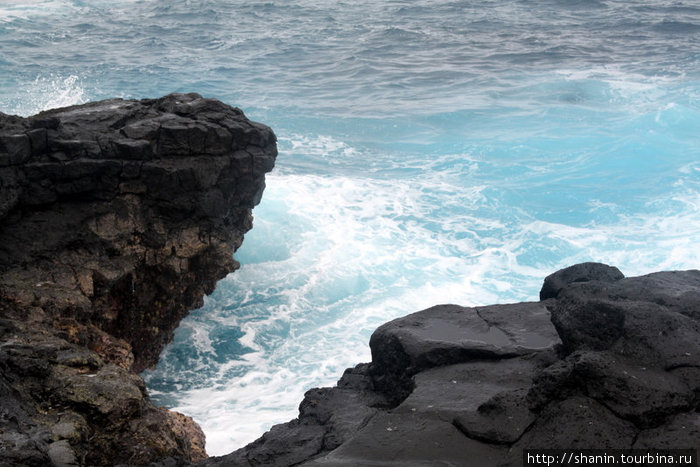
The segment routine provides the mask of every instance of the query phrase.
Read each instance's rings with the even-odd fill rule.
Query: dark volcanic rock
[[[514,446],[518,451],[529,448],[565,449],[569,448],[582,449],[627,449],[632,447],[638,430],[633,424],[617,417],[614,413],[598,402],[588,397],[578,395],[548,404],[538,415],[534,424]],[[515,455],[518,461],[522,460],[522,455],[520,451]]]
[[[27,120],[4,116],[0,122],[0,162],[3,199],[0,208],[0,259],[5,297],[23,305],[43,300],[42,308],[50,314],[89,322],[113,336],[126,340],[132,347],[137,371],[153,364],[182,316],[201,303],[201,296],[212,291],[217,280],[237,267],[231,253],[241,244],[243,233],[251,227],[251,208],[259,202],[264,186],[264,174],[273,168],[275,156],[275,138],[270,129],[247,120],[240,111],[219,102],[192,94],[138,101],[111,100],[45,112]],[[66,314],[66,301],[71,303],[72,311]],[[33,288],[25,285],[31,279]]]
[[[560,294],[556,304],[552,306],[552,320],[567,351],[582,350],[608,350],[620,355],[630,356],[646,364],[671,369],[676,367],[697,366],[700,359],[700,316],[700,271],[689,271],[684,273],[657,273],[639,277],[623,279],[614,283],[589,282],[573,284]]]
[[[388,411],[377,415],[359,432],[348,442],[327,455],[300,465],[309,466],[369,466],[380,465],[403,466],[428,466],[494,465],[503,458],[505,449],[501,446],[491,445],[467,438],[450,422],[409,413],[395,414]]]
[[[141,378],[133,374],[155,363],[178,323],[192,309],[202,304],[202,296],[212,291],[217,281],[238,267],[232,256],[252,224],[251,208],[261,200],[265,173],[272,169],[276,155],[275,136],[268,127],[247,120],[240,110],[195,94],[174,94],[160,99],[133,101],[116,99],[48,111],[27,119],[0,114],[0,389],[3,393],[0,438],[0,461],[12,464],[39,465],[112,465],[120,462],[142,464],[169,456],[185,461],[205,458],[203,433],[189,418],[154,407],[148,399]]]
[[[574,265],[558,271],[546,277],[540,292],[540,300],[545,300],[551,298],[556,298],[561,290],[572,283],[593,281],[606,282],[614,282],[624,278],[624,275],[620,272],[618,268],[599,263],[588,262]]]
[[[655,426],[664,420],[667,415],[691,409],[695,398],[692,388],[681,378],[641,361],[624,357],[606,352],[589,352],[579,351],[562,361],[543,370],[536,380],[529,394],[529,402],[538,409],[553,400],[562,399],[577,393],[581,393],[601,402],[614,413],[624,419],[633,421],[640,427]]]
[[[521,466],[524,449],[631,449],[699,449],[700,439],[700,331],[698,320],[700,308],[700,271],[666,272],[625,279],[617,269],[591,262],[559,271],[546,279],[541,302],[471,308],[443,304],[393,321],[378,328],[371,338],[372,362],[349,373],[362,374],[361,384],[346,389],[347,373],[336,387],[309,391],[300,407],[300,418],[286,425],[278,425],[256,442],[228,456],[207,461],[204,465],[345,466],[370,465],[420,466],[435,465],[472,466]],[[345,424],[341,436],[332,437],[334,425],[328,422],[341,415],[354,422]]]
[[[551,348],[560,342],[555,330],[551,324],[548,310],[544,303],[522,303],[507,305],[495,305],[487,307],[466,308],[455,305],[440,305],[384,324],[375,331],[369,341],[372,352],[372,372],[376,389],[382,392],[391,400],[397,403],[406,397],[413,387],[412,376],[422,370],[450,364],[482,359],[499,359],[513,357]]]
[[[290,422],[273,427],[268,433],[245,448],[222,457],[209,459],[202,465],[211,466],[238,466],[247,467],[260,465],[275,466],[287,466],[294,465],[335,449],[349,440],[379,412],[381,407],[387,407],[387,401],[382,395],[374,391],[371,378],[368,374],[368,365],[362,364],[347,370],[335,388],[313,389],[307,392],[300,406],[300,414],[298,418]]]

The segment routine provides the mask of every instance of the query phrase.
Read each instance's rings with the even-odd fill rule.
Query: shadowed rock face
[[[390,465],[521,466],[524,448],[593,449],[700,449],[700,271],[664,272],[626,279],[615,267],[586,262],[557,272],[546,278],[540,302],[470,308],[453,305],[436,306],[390,322],[377,329],[371,338],[372,362],[346,371],[336,387],[309,391],[301,405],[299,419],[275,427],[257,441],[229,455],[204,461],[203,465],[230,466],[323,466]]]
[[[276,139],[269,127],[249,121],[239,110],[195,94],[173,94],[160,99],[133,101],[116,99],[48,111],[26,119],[0,114],[0,387],[7,423],[0,432],[0,459],[29,465],[64,464],[110,465],[121,462],[142,463],[169,456],[193,461],[204,457],[202,431],[188,418],[152,406],[137,372],[156,363],[158,355],[187,311],[201,305],[203,295],[212,291],[217,280],[239,267],[232,256],[252,224],[251,209],[261,200],[265,174],[273,168],[276,155]]]

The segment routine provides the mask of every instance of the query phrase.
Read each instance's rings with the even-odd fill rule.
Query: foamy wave
[[[682,76],[675,75],[671,76],[657,75],[651,76],[627,71],[618,66],[609,65],[576,70],[558,70],[556,74],[563,77],[565,81],[582,85],[592,94],[591,99],[599,101],[594,105],[607,105],[612,104],[618,108],[638,115],[661,110],[673,104],[667,100],[674,98],[674,88],[683,83]]]
[[[700,253],[694,253],[700,234],[694,227],[700,224],[700,173],[696,162],[682,163],[664,175],[675,180],[659,199],[632,203],[622,194],[601,189],[600,181],[587,178],[593,163],[598,177],[618,177],[620,160],[616,155],[598,160],[569,150],[546,157],[519,147],[506,153],[482,147],[482,156],[461,153],[397,157],[352,148],[354,164],[361,166],[372,158],[390,169],[390,177],[369,171],[362,175],[278,173],[270,174],[263,202],[255,209],[255,226],[236,255],[244,267],[221,282],[202,310],[193,313],[193,326],[212,335],[189,334],[192,343],[179,342],[190,363],[166,357],[155,374],[167,388],[167,378],[179,378],[172,406],[194,417],[206,430],[210,454],[224,454],[256,438],[273,425],[295,417],[304,392],[312,387],[333,385],[345,368],[369,359],[368,339],[372,331],[384,322],[438,303],[451,302],[469,306],[537,299],[543,277],[557,269],[582,261],[600,261],[618,266],[628,276],[664,269],[684,269],[700,265]],[[353,146],[331,138],[291,138],[283,144],[323,157],[330,150],[342,154]],[[635,176],[643,180],[659,171],[637,160]],[[620,140],[604,141],[611,146]]]
[[[338,156],[350,157],[357,154],[357,150],[344,142],[327,135],[320,135],[313,137],[305,135],[293,134],[286,137],[280,137],[279,140],[281,144],[287,143],[291,146],[291,150],[295,152],[302,150],[305,155],[318,155],[328,159],[331,159]]]
[[[47,16],[55,14],[59,11],[71,5],[71,2],[63,0],[21,0],[19,1],[13,1],[11,5],[6,2],[0,2],[0,22],[7,22],[18,19],[26,20],[32,17],[41,16]]]
[[[47,76],[38,76],[33,82],[29,83],[22,89],[22,93],[17,96],[15,106],[8,111],[10,113],[22,116],[30,116],[45,110],[74,105],[82,104],[87,101],[87,97],[85,88],[80,77],[72,75],[66,77],[58,75],[50,74]]]
[[[555,223],[536,221],[524,226],[523,231],[543,239],[551,245],[566,245],[563,249],[570,251],[558,261],[557,267],[562,267],[580,262],[594,260],[617,266],[628,276],[641,275],[660,270],[687,269],[698,268],[700,264],[700,252],[692,246],[700,241],[700,231],[696,228],[700,223],[700,193],[694,188],[687,188],[678,192],[671,198],[647,204],[647,214],[619,214],[615,223],[597,223],[584,227],[576,227]]]
[[[229,363],[216,363],[220,356],[211,338],[195,338],[194,373],[209,372],[210,376],[186,387],[177,396],[175,408],[198,419],[207,434],[209,454],[222,454],[255,439],[272,425],[294,418],[303,393],[311,387],[333,385],[345,368],[369,359],[368,337],[382,322],[445,301],[476,305],[497,302],[511,297],[523,299],[531,295],[542,275],[536,268],[519,266],[511,246],[496,238],[481,238],[475,233],[460,235],[470,229],[503,232],[499,219],[481,219],[472,212],[484,196],[479,188],[454,186],[442,176],[396,181],[337,176],[270,175],[264,200],[256,210],[255,228],[250,232],[237,256],[244,266],[221,282],[201,312],[195,313],[197,319],[212,319],[220,326],[238,327],[244,335],[237,340],[246,349],[243,354],[229,356]],[[261,253],[280,240],[294,245],[285,256],[260,257]],[[444,197],[447,203],[442,213],[435,209],[436,196]],[[514,281],[503,281],[504,271],[510,271]],[[256,264],[246,264],[249,256]],[[174,373],[182,368],[165,369]]]

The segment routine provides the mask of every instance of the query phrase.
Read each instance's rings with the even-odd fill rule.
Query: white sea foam
[[[607,65],[582,69],[557,70],[557,73],[567,81],[585,85],[592,89],[595,84],[599,83],[601,87],[593,92],[593,106],[599,106],[605,104],[612,104],[639,115],[659,110],[659,105],[665,106],[674,104],[664,104],[665,93],[664,88],[678,78],[660,75],[650,76],[624,70],[620,65]]]
[[[81,104],[87,102],[87,97],[85,88],[80,77],[76,75],[63,76],[52,74],[38,76],[31,82],[26,84],[16,99],[17,102],[13,108],[9,109],[10,113],[23,116],[30,116],[45,110],[73,105]]]
[[[334,159],[339,156],[346,157],[352,157],[357,154],[357,150],[346,143],[328,135],[318,135],[314,137],[309,135],[294,134],[284,137],[280,137],[280,144],[288,143],[291,147],[291,151],[296,152],[302,150],[306,156],[320,156],[332,161]]]
[[[211,454],[221,454],[252,440],[273,424],[293,418],[304,391],[311,387],[333,384],[345,368],[369,359],[368,334],[385,321],[444,301],[475,305],[501,301],[510,296],[512,300],[531,298],[541,272],[535,268],[519,266],[510,246],[497,238],[475,238],[475,234],[459,237],[458,232],[502,227],[498,220],[477,218],[470,211],[483,196],[480,189],[449,187],[444,179],[414,178],[403,181],[337,177],[271,175],[263,203],[256,210],[255,229],[249,233],[238,256],[244,267],[223,281],[198,319],[210,319],[240,328],[244,335],[238,341],[248,351],[225,369],[222,365],[213,380],[179,393],[175,409],[189,414],[201,423],[209,438],[208,449]],[[263,260],[256,255],[281,238],[267,235],[282,224],[289,230],[290,256]],[[434,196],[446,196],[445,212],[435,213]],[[240,377],[226,378],[227,370],[236,365],[247,367]],[[519,284],[500,279],[504,269],[520,277]],[[199,351],[207,352],[211,339],[197,339]],[[247,250],[252,252],[255,264],[246,265]],[[253,298],[249,293],[238,303],[243,290],[254,289]],[[433,212],[435,223],[424,221]],[[461,203],[464,211],[454,210]],[[235,311],[223,311],[234,305]]]
[[[18,19],[25,20],[38,16],[46,16],[58,13],[71,5],[71,2],[64,0],[22,0],[14,1],[2,0],[0,3],[0,22],[6,22]]]
[[[700,255],[689,253],[700,237],[694,226],[700,224],[700,200],[695,189],[698,172],[694,163],[679,167],[676,197],[649,203],[634,217],[618,210],[618,201],[593,198],[585,204],[592,213],[606,211],[598,222],[573,225],[539,219],[523,210],[502,204],[496,179],[492,186],[464,183],[482,181],[481,172],[495,170],[488,159],[461,154],[423,159],[429,170],[417,174],[418,159],[394,163],[393,171],[405,170],[405,177],[382,178],[370,176],[279,174],[269,176],[264,200],[255,212],[255,225],[237,256],[244,266],[221,282],[203,310],[195,314],[199,326],[209,320],[217,324],[203,329],[237,328],[243,334],[237,339],[243,350],[221,363],[200,356],[220,352],[211,337],[194,337],[200,357],[201,370],[213,371],[212,375],[182,389],[174,408],[193,416],[207,432],[209,454],[222,454],[253,440],[272,425],[294,418],[305,389],[333,384],[345,368],[369,359],[368,337],[383,322],[445,301],[469,306],[536,299],[542,278],[557,268],[584,261],[600,261],[616,265],[630,276],[664,268],[685,268],[700,263]],[[295,138],[297,151],[347,151],[349,146],[333,139]],[[571,177],[582,160],[559,161],[559,169]],[[516,165],[509,173],[521,177],[523,171]],[[357,159],[368,155],[353,149]]]

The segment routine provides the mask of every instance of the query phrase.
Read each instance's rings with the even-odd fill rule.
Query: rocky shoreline
[[[268,127],[248,120],[240,110],[195,94],[175,94],[159,99],[133,101],[116,99],[48,111],[26,119],[0,114],[0,452],[1,465],[141,465],[168,457],[191,463],[206,458],[203,433],[190,418],[152,405],[138,372],[154,364],[182,318],[192,309],[201,306],[203,294],[212,292],[217,281],[238,267],[232,256],[252,224],[251,208],[261,200],[266,172],[272,170],[277,153],[275,135]]]
[[[372,361],[346,370],[335,387],[308,390],[295,420],[274,427],[255,442],[226,456],[207,459],[202,431],[190,418],[152,405],[138,372],[154,364],[181,319],[215,288],[215,282],[238,267],[232,255],[251,226],[251,210],[263,194],[265,173],[273,168],[276,155],[275,134],[266,126],[248,121],[239,110],[195,94],[175,94],[159,99],[135,101],[111,100],[49,111],[27,119],[0,114],[0,463],[4,465],[303,466],[522,466],[523,449],[700,449],[700,271],[674,271],[627,278],[615,267],[594,263],[578,264],[546,277],[538,302],[472,307],[442,304],[384,324],[371,337]]]
[[[378,328],[371,337],[372,362],[347,370],[335,387],[309,390],[301,404],[298,419],[276,426],[258,440],[227,456],[209,459],[201,465],[220,466],[522,466],[524,449],[685,449],[700,451],[700,270],[664,272],[626,279],[617,268],[597,263],[584,263],[561,270],[545,278],[539,302],[469,308],[444,304],[394,320]]]

